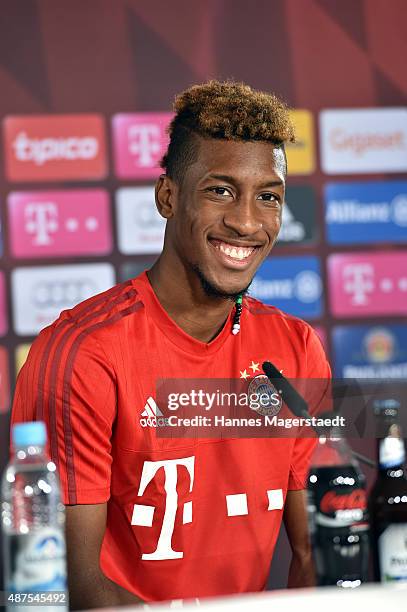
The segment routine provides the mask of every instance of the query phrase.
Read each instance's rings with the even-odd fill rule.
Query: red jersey
[[[12,422],[43,420],[47,423],[52,457],[59,470],[64,504],[108,504],[107,525],[101,555],[101,568],[108,578],[147,601],[196,597],[263,590],[280,527],[287,490],[304,488],[313,439],[193,439],[159,438],[152,423],[158,411],[154,400],[157,378],[245,378],[249,381],[260,374],[262,361],[271,360],[289,378],[329,378],[330,370],[319,339],[308,324],[251,298],[244,298],[240,334],[232,336],[232,312],[217,337],[207,344],[189,336],[168,316],[156,297],[145,272],[135,279],[117,286],[62,313],[57,321],[40,333],[19,376],[13,406]]]

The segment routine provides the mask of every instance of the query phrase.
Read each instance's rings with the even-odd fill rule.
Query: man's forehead
[[[230,140],[199,137],[198,142],[198,147],[195,166],[195,170],[200,174],[205,173],[215,173],[220,174],[247,171],[285,178],[286,162],[284,151],[282,147],[269,142],[259,141],[250,141]]]

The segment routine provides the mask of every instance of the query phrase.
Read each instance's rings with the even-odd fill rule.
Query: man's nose
[[[256,201],[248,197],[241,197],[233,202],[233,205],[224,214],[223,220],[226,227],[232,230],[241,236],[253,235],[262,228],[262,224],[259,212],[256,205]]]

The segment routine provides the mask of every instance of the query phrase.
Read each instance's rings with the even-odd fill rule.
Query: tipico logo
[[[15,154],[16,159],[23,162],[28,161],[33,161],[36,165],[41,166],[46,163],[53,160],[87,160],[96,158],[99,149],[99,144],[97,139],[92,137],[76,138],[46,138],[38,139],[29,137],[26,132],[20,132],[12,144]]]
[[[101,115],[59,115],[13,116],[7,117],[4,122],[6,157],[6,170],[8,179],[12,181],[25,181],[71,179],[81,179],[88,180],[105,178],[107,171],[107,166],[104,121]]]

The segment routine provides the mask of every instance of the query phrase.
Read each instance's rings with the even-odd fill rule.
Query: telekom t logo
[[[166,152],[169,141],[167,128],[173,117],[173,113],[151,112],[153,113],[121,113],[114,115],[112,122],[113,134],[114,162],[116,175],[120,178],[127,179],[156,179],[162,171],[159,165],[159,161]]]
[[[53,241],[49,235],[58,231],[58,209],[54,202],[35,202],[27,205],[25,209],[25,230],[30,234],[34,234],[34,239],[33,241],[35,245],[48,245]]]
[[[161,137],[161,130],[157,124],[136,124],[131,126],[128,131],[129,145],[129,149],[130,153],[138,157],[138,165],[141,167],[150,167],[156,164],[156,159],[161,149],[161,145],[160,141]]]
[[[194,479],[194,464],[195,456],[154,462],[145,460],[143,467],[139,489],[138,496],[142,496],[147,486],[154,478],[159,469],[163,469],[165,476],[165,508],[162,526],[155,552],[142,554],[142,560],[183,559],[183,552],[172,550],[172,536],[174,532],[176,514],[178,506],[178,497],[177,490],[178,468],[188,470],[190,481],[189,492],[192,492]],[[133,513],[131,524],[152,527],[155,507],[139,504],[134,504]],[[183,524],[192,523],[192,502],[185,502],[183,509]]]
[[[355,305],[364,305],[368,303],[368,295],[373,293],[375,287],[374,280],[374,270],[373,265],[366,263],[347,264],[343,269],[344,287],[345,292],[352,295],[351,302]]]

